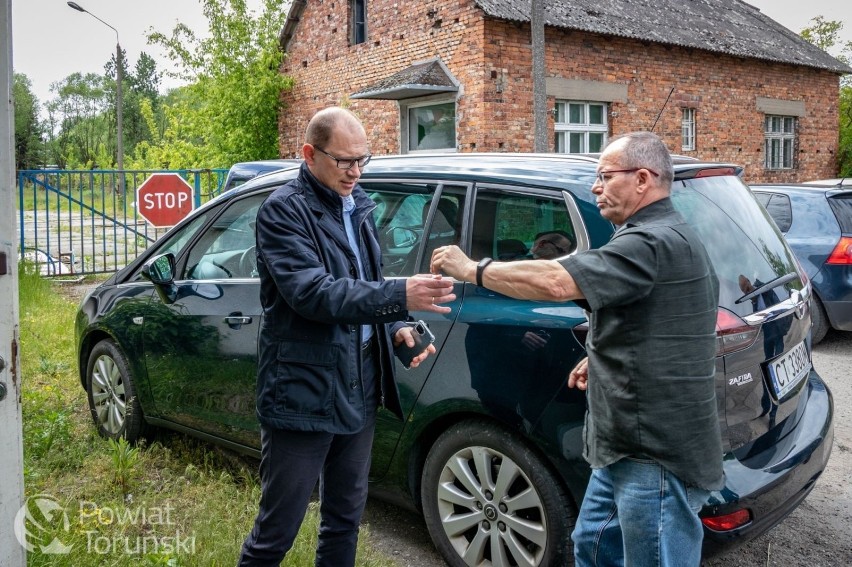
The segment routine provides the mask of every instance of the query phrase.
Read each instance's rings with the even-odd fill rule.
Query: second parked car
[[[518,301],[470,283],[456,282],[451,314],[411,313],[427,322],[436,337],[437,353],[415,369],[403,370],[398,362],[396,374],[405,420],[379,410],[371,470],[372,492],[422,510],[433,541],[450,566],[563,566],[572,563],[571,532],[591,471],[582,456],[582,433],[586,402],[584,392],[566,387],[566,375],[583,355],[588,320],[575,302]],[[256,178],[199,208],[139,258],[83,299],[76,321],[79,372],[97,429],[105,436],[137,439],[149,424],[183,431],[242,451],[259,454],[259,426],[255,414],[256,345],[262,318],[255,258],[254,221],[258,208],[271,192],[296,175],[294,168]],[[705,242],[721,286],[717,324],[716,387],[726,486],[712,495],[700,514],[705,530],[705,554],[710,555],[745,542],[777,524],[805,498],[826,466],[832,446],[832,396],[810,362],[810,283],[777,228],[740,179],[738,167],[678,159],[671,199]],[[615,227],[600,216],[591,190],[598,161],[591,157],[500,154],[418,155],[374,158],[364,172],[360,183],[372,198],[386,278],[403,277],[427,271],[433,248],[454,242],[474,258],[491,257],[511,261],[541,254],[543,233],[563,236],[550,245],[556,255],[574,254],[607,244]]]
[[[785,237],[811,281],[814,289],[812,301],[813,343],[821,342],[829,328],[852,332],[852,186],[804,184],[778,184],[774,185],[752,185],[751,188],[759,202],[766,208]]]

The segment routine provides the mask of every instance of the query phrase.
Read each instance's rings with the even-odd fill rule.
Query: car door
[[[258,208],[269,193],[262,193],[230,201],[204,230],[178,264],[177,300],[167,305],[156,298],[144,324],[144,350],[149,382],[158,415],[162,418],[189,428],[201,430],[244,445],[259,447],[259,427],[255,414],[256,354],[260,321],[259,282],[256,270],[254,225]]]
[[[483,410],[510,427],[531,430],[551,402],[572,404],[565,396],[573,398],[582,394],[564,387],[567,375],[583,353],[582,335],[577,332],[587,321],[584,311],[576,303],[536,302],[516,300],[468,282],[464,287],[464,303],[435,371],[436,379],[430,379],[429,388],[454,393],[459,399],[476,402]],[[514,261],[548,257],[554,259],[587,248],[588,236],[572,199],[557,191],[546,192],[522,187],[478,185],[474,202],[469,250],[473,260],[490,257],[503,261]],[[557,244],[554,235],[563,235],[569,238],[570,245]],[[553,240],[546,245],[542,244],[547,239]]]
[[[413,180],[397,181],[391,180],[373,181],[361,179],[360,183],[377,205],[374,214],[383,256],[383,273],[386,278],[399,277],[410,277],[416,274],[428,274],[431,254],[436,247],[448,244],[461,244],[464,231],[464,211],[470,186],[462,183],[445,183]],[[395,375],[404,414],[408,416],[414,409],[416,401],[437,360],[442,358],[446,343],[463,300],[462,284],[456,284],[456,300],[446,305],[453,309],[449,315],[442,315],[419,311],[410,312],[410,317],[424,321],[435,336],[436,356],[431,356],[418,367],[407,370],[395,358]],[[374,444],[386,447],[373,453],[371,477],[381,477],[386,470],[406,423],[382,408],[379,412]]]

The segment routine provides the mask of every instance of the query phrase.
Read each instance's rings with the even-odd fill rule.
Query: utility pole
[[[14,525],[16,517],[24,502],[20,361],[18,354],[19,338],[18,334],[19,322],[17,265],[17,246],[15,230],[15,207],[14,113],[12,104],[13,84],[12,57],[12,23],[11,0],[0,0],[0,87],[0,314],[0,415],[0,564],[4,567],[23,567],[26,563],[26,550],[16,539]]]
[[[531,0],[530,20],[531,28],[532,73],[533,85],[534,143],[534,152],[543,153],[548,152],[547,133],[547,124],[545,62],[545,19],[544,8],[545,0]]]

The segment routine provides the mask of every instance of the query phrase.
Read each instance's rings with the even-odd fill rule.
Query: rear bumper
[[[827,301],[823,302],[831,327],[838,330],[847,331],[852,331],[852,301]]]
[[[726,455],[724,466],[727,484],[722,490],[711,494],[710,502],[701,512],[701,517],[726,515],[744,508],[750,510],[752,519],[748,524],[732,530],[721,532],[705,528],[703,552],[705,557],[727,552],[759,536],[779,523],[798,506],[810,492],[825,468],[831,452],[833,439],[833,400],[830,392],[817,373],[812,370],[808,379],[806,408],[785,446],[792,448],[784,455],[765,455],[765,463],[759,468],[746,466],[730,454]],[[753,462],[764,457],[760,455],[749,460]]]

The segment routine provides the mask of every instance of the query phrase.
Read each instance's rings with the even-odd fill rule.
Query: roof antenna
[[[661,115],[667,104],[671,96],[675,89],[675,87],[672,87],[665,101],[663,106],[660,111],[651,129],[651,132],[653,132],[656,125],[659,120]]]

